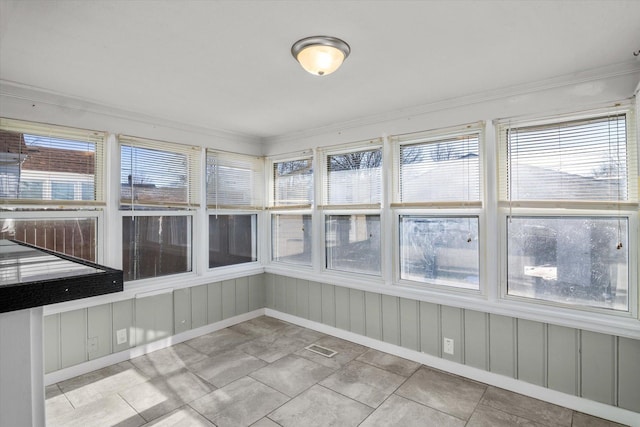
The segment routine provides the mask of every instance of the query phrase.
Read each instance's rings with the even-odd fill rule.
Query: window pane
[[[87,183],[95,187],[97,162],[96,149],[96,143],[92,142],[67,139],[0,130],[0,198],[19,199],[66,200],[81,200],[81,193],[75,194],[74,187],[75,183]],[[95,200],[95,194],[92,194],[91,200]]]
[[[328,215],[326,219],[326,265],[327,269],[381,275],[381,268],[380,215]]]
[[[309,266],[312,264],[311,255],[312,238],[311,231],[311,215],[289,215],[279,214],[272,216],[272,252],[273,260],[283,262]]]
[[[209,268],[212,268],[249,262],[257,261],[256,227],[257,219],[257,215],[209,215]]]
[[[188,159],[185,154],[168,151],[125,145],[121,145],[121,203],[128,205],[146,204],[157,205],[185,204],[189,202],[189,188]]]
[[[218,152],[208,150],[206,159],[207,205],[212,208],[237,207],[263,207],[264,191],[263,185],[264,179],[264,172],[263,158],[254,156]]]
[[[312,204],[313,200],[313,178],[312,159],[301,159],[297,160],[274,163],[274,168],[273,172],[274,178],[274,206],[299,205],[305,205]]]
[[[514,217],[507,221],[508,233],[508,294],[573,305],[582,305],[628,311],[628,223],[626,218],[580,217]],[[617,248],[621,242],[621,249]]]
[[[628,199],[626,124],[626,116],[623,115],[539,126],[507,129],[508,146],[507,161],[509,165],[508,176],[508,199],[513,200],[622,200]]]
[[[381,178],[382,152],[379,148],[375,150],[332,155],[327,156],[328,196],[328,204],[333,205],[356,204],[375,204],[381,202]]]
[[[96,262],[96,238],[97,218],[75,218],[53,219],[0,219],[0,239],[13,239],[40,247],[86,260]]]
[[[400,146],[400,197],[402,202],[447,201],[476,201],[480,199],[479,154],[479,139],[477,134],[473,134],[450,139],[425,143],[406,145]]]
[[[400,216],[400,261],[401,279],[473,289],[479,289],[478,217],[456,217],[438,218],[422,216]]]
[[[124,280],[128,281],[173,274],[191,271],[191,216],[125,216],[122,223],[123,227],[123,262]]]

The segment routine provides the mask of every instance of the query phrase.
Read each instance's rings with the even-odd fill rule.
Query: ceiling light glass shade
[[[348,56],[350,52],[350,48],[347,43],[337,38],[324,36],[313,36],[298,41],[293,45],[291,50],[292,54],[305,70],[314,75],[322,76],[330,74],[336,71]]]

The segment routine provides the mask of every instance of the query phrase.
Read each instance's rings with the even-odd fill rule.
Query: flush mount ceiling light
[[[350,53],[350,46],[342,40],[334,37],[324,36],[315,36],[302,39],[292,45],[291,52],[294,57],[306,71],[314,75],[322,76],[330,74],[337,70]]]

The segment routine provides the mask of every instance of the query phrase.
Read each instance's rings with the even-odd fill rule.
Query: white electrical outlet
[[[125,329],[121,329],[116,331],[116,337],[117,345],[119,345],[123,344],[127,342],[127,330]]]
[[[454,353],[454,340],[449,338],[444,338],[443,352],[447,354],[453,355]]]
[[[96,353],[98,350],[98,337],[88,338],[88,353],[93,354],[91,353]]]

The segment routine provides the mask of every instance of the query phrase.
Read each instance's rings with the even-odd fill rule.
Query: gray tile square
[[[415,373],[397,390],[396,394],[462,419],[468,420],[476,406],[485,392],[486,386],[455,376],[422,367]]]
[[[362,354],[367,350],[367,347],[334,337],[330,336],[327,336],[315,342],[315,344],[337,351],[336,355],[330,358],[320,355],[303,348],[295,353],[295,354],[336,370]]]
[[[118,395],[111,395],[101,399],[95,400],[73,411],[66,412],[57,416],[47,417],[47,427],[102,427],[107,426],[130,427],[136,427],[144,424],[145,420],[139,415]]]
[[[321,382],[319,384],[341,394],[356,400],[373,408],[377,407],[406,380],[406,378],[365,363],[354,360]]]
[[[624,425],[610,421],[595,417],[582,413],[578,412],[574,412],[573,415],[572,427],[624,427]]]
[[[164,415],[190,402],[211,392],[213,387],[189,371],[183,369],[132,387],[119,393],[145,420],[149,421]]]
[[[144,425],[143,427],[176,427],[180,426],[187,427],[217,427],[192,408],[188,406],[183,406],[160,418],[154,420]]]
[[[346,427],[359,425],[373,410],[369,407],[321,386],[315,385],[285,404],[268,416],[268,417],[283,427],[300,427],[329,426]]]
[[[204,359],[208,356],[183,343],[180,343],[167,348],[163,349],[132,359],[131,363],[145,375],[150,378],[171,373],[184,368]]]
[[[492,407],[511,414],[547,425],[562,426],[571,426],[572,420],[572,410],[498,388],[489,386],[481,401],[481,404]]]
[[[75,410],[71,403],[59,388],[57,384],[53,384],[45,387],[45,408],[47,417],[56,418],[67,412]]]
[[[278,331],[279,334],[297,339],[305,342],[305,345],[308,345],[321,339],[327,337],[327,335],[310,329],[305,328],[295,325],[289,325],[284,328]]]
[[[290,325],[289,323],[277,319],[264,316],[261,316],[229,327],[229,329],[243,334],[253,338],[271,334],[272,333]]]
[[[190,370],[202,378],[219,388],[224,386],[266,365],[265,362],[239,350],[233,350],[218,354],[210,357],[197,363],[190,367]]]
[[[240,344],[245,342],[251,339],[251,337],[227,328],[209,334],[203,335],[185,342],[186,344],[200,352],[209,355],[218,354],[227,351],[236,347]]]
[[[467,427],[509,427],[513,426],[526,427],[544,427],[544,424],[539,424],[529,420],[492,408],[479,404],[467,423]]]
[[[280,427],[278,424],[268,418],[265,417],[255,423],[250,426],[252,427]]]
[[[306,342],[297,338],[277,333],[273,333],[258,338],[239,346],[238,349],[261,359],[269,363],[271,363],[285,356],[295,352],[307,346]]]
[[[359,356],[356,360],[367,363],[374,366],[405,377],[409,377],[420,367],[419,363],[402,358],[386,353],[373,349],[369,349],[363,354]]]
[[[465,426],[465,422],[459,419],[415,402],[396,395],[392,395],[373,412],[360,426],[361,427],[393,426],[412,427],[423,427],[427,425],[442,427],[461,427]]]
[[[126,361],[118,364],[113,365],[76,377],[58,383],[59,387],[65,394],[74,407],[77,408],[86,404],[103,398],[144,382],[150,379],[137,369],[130,362]]]
[[[222,388],[200,398],[190,404],[194,409],[205,416],[218,427],[235,426],[247,426],[259,420],[272,411],[280,406],[288,400],[287,396],[249,377],[244,377]]]
[[[250,376],[267,385],[291,397],[295,396],[328,376],[335,371],[331,369],[304,358],[292,355],[281,358],[272,364],[253,372]]]

